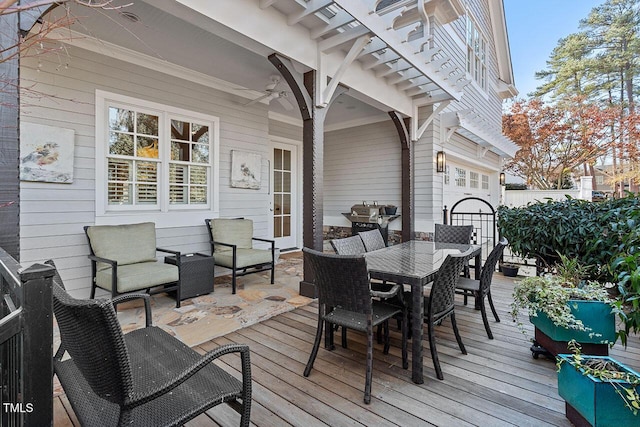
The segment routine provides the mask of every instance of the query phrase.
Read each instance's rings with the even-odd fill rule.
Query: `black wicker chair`
[[[181,425],[220,403],[229,403],[241,416],[239,425],[248,426],[250,421],[251,393],[250,355],[248,346],[233,344],[220,347],[202,356],[160,328],[151,326],[149,317],[146,327],[123,334],[117,319],[113,303],[137,297],[131,294],[119,296],[111,300],[76,300],[54,281],[53,288],[54,310],[61,336],[61,346],[54,358],[54,369],[82,426],[174,426]],[[236,352],[240,353],[242,368],[242,382],[211,362],[221,356]],[[65,351],[71,356],[63,360]]]
[[[366,249],[361,238],[358,236],[353,236],[349,237],[330,240],[330,243],[336,254],[343,255],[357,255],[365,253]]]
[[[473,225],[455,225],[435,224],[435,228],[434,241],[436,242],[447,243],[470,244],[473,232]]]
[[[472,247],[465,252],[460,254],[449,254],[439,269],[430,290],[429,296],[424,298],[424,320],[427,324],[430,349],[437,377],[442,381],[443,377],[437,353],[434,327],[442,322],[446,317],[450,317],[455,336],[460,349],[463,354],[467,353],[458,330],[455,315],[455,289],[459,279],[465,262],[470,258],[473,252]]]
[[[473,234],[473,225],[457,225],[435,224],[434,241],[443,243],[466,244],[470,244]],[[463,269],[462,276],[467,278],[470,277],[470,270],[469,263],[466,262]]]
[[[361,239],[367,252],[370,252],[376,250],[381,249],[386,247],[383,236],[378,229],[375,229],[367,231],[359,232],[358,233]]]
[[[384,353],[387,354],[389,350],[388,320],[399,313],[403,313],[402,342],[402,364],[404,369],[408,369],[407,352],[407,311],[395,306],[372,300],[366,261],[363,255],[353,255],[347,256],[327,254],[303,247],[305,265],[311,268],[319,294],[318,324],[314,345],[304,372],[305,377],[309,376],[317,355],[325,321],[328,325],[329,339],[324,346],[333,351],[333,331],[329,324],[337,325],[365,332],[367,337],[366,374],[364,396],[364,401],[367,405],[371,399],[372,368],[373,362],[373,328],[380,324],[385,324],[385,336]],[[401,290],[401,286],[395,285],[393,290],[386,296],[390,297]]]
[[[488,322],[485,305],[485,297],[487,298],[496,322],[500,321],[492,300],[490,288],[494,271],[498,261],[508,243],[507,239],[504,238],[498,242],[487,258],[482,268],[479,280],[467,278],[460,278],[456,288],[456,292],[465,296],[465,305],[467,300],[467,296],[473,296],[476,302],[476,306],[479,305],[485,329],[489,339],[494,339]]]

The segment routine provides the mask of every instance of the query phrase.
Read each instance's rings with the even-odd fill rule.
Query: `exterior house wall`
[[[21,74],[23,88],[30,87],[33,81],[38,81],[37,90],[45,95],[34,97],[23,94],[21,121],[74,129],[75,136],[74,183],[68,184],[21,182],[21,263],[26,264],[54,258],[67,287],[78,296],[88,296],[90,287],[90,265],[87,255],[89,251],[83,227],[95,223],[96,188],[95,165],[96,140],[95,129],[95,90],[99,89],[219,117],[220,121],[219,182],[220,217],[244,217],[254,219],[255,236],[266,236],[268,231],[267,217],[269,196],[266,184],[258,190],[230,188],[230,151],[235,148],[262,154],[262,184],[267,183],[269,126],[266,107],[261,104],[249,108],[236,101],[232,95],[160,72],[142,68],[81,49],[70,47],[69,64],[67,69],[43,60],[38,72],[38,59],[23,58]],[[209,253],[208,236],[204,222],[184,227],[157,228],[158,246],[188,252],[200,251]],[[146,221],[145,215],[138,215],[139,222]]]
[[[351,223],[341,214],[349,211],[352,205],[365,201],[371,205],[375,200],[380,204],[391,204],[399,207],[398,211],[400,215],[401,195],[401,148],[397,132],[391,119],[363,126],[327,132],[325,136],[324,183],[324,225],[350,227]],[[395,221],[390,224],[390,230],[400,230],[401,221]]]
[[[37,90],[47,95],[30,98],[24,95],[21,121],[38,123],[73,129],[75,133],[75,163],[73,184],[21,182],[21,262],[28,263],[54,258],[68,287],[79,296],[87,296],[90,283],[90,265],[86,256],[89,251],[82,227],[96,222],[96,191],[103,183],[95,173],[96,164],[95,93],[96,89],[214,116],[220,120],[220,149],[218,163],[219,212],[210,211],[210,217],[246,217],[254,220],[256,236],[270,237],[269,200],[269,139],[302,140],[302,126],[294,120],[269,117],[266,105],[259,103],[248,105],[245,100],[207,85],[176,77],[159,69],[153,70],[70,46],[68,69],[44,57],[40,69],[37,58],[22,58],[22,87],[27,88],[37,81]],[[396,129],[390,119],[366,125],[325,132],[324,185],[324,225],[349,227],[350,223],[341,214],[354,204],[363,201],[401,206],[401,147]],[[495,206],[498,202],[500,189],[497,183],[501,165],[500,157],[490,151],[483,153],[476,143],[457,132],[447,138],[438,113],[419,140],[412,143],[415,232],[432,232],[434,223],[442,222],[442,209],[469,195],[486,198]],[[501,120],[501,100],[496,93],[498,68],[487,0],[463,0],[487,42],[487,91],[472,83],[466,86],[461,101],[453,101],[443,112],[462,111],[480,115],[499,135]],[[164,225],[158,228],[158,245],[187,252],[209,251],[208,236],[202,222],[177,226]],[[231,149],[250,151],[262,155],[262,188],[257,190],[230,188]],[[433,19],[432,26],[434,40],[452,59],[452,66],[464,70],[466,62],[465,27],[467,19],[463,16],[443,26]],[[466,187],[453,188],[455,166],[489,176],[489,189],[470,189],[468,174]],[[438,150],[445,150],[450,172],[449,183],[445,185],[445,175],[435,173],[435,155]],[[434,109],[433,105],[419,108],[419,125],[431,116]],[[385,92],[400,92],[392,85],[384,85],[384,79],[376,79],[376,85],[383,84]],[[401,220],[390,224],[391,230],[400,230]],[[149,220],[140,214],[139,221]]]
[[[499,155],[491,151],[483,153],[478,144],[455,132],[445,141],[446,130],[441,124],[439,113],[414,146],[414,159],[416,232],[434,231],[434,223],[442,222],[442,210],[446,205],[449,209],[459,200],[466,197],[480,197],[496,208],[500,199],[499,173],[501,169],[502,161]],[[452,102],[443,112],[462,111],[461,115],[478,115],[499,134],[501,130],[502,101],[496,90],[498,82],[498,69],[494,38],[491,28],[489,9],[486,0],[467,0],[464,4],[487,41],[487,89],[482,89],[468,73],[466,76],[473,81],[465,87],[465,94],[459,102]],[[462,16],[450,23],[442,25],[435,21],[433,28],[434,39],[452,58],[451,66],[466,70],[466,17]],[[450,176],[446,185],[444,175],[435,172],[435,161],[436,151],[444,150],[447,154],[447,163]],[[479,188],[470,188],[469,175],[472,171],[489,177],[489,190],[483,189],[480,182]],[[456,166],[467,171],[466,187],[455,187],[453,174]],[[432,111],[431,107],[421,107],[419,123],[423,122]]]

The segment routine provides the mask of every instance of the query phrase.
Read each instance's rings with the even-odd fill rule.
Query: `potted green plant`
[[[567,352],[567,343],[573,339],[585,345],[585,350],[591,354],[607,355],[609,345],[614,343],[616,338],[615,319],[612,309],[612,302],[605,287],[601,283],[581,280],[583,267],[573,259],[561,256],[561,263],[556,266],[557,274],[531,277],[526,278],[516,283],[513,294],[514,300],[511,306],[511,315],[524,332],[523,324],[520,320],[520,312],[526,310],[530,321],[535,327],[535,342],[532,351],[535,358],[544,350],[554,355]],[[535,349],[538,344],[543,350]]]
[[[592,426],[615,426],[620,427],[640,425],[640,418],[637,413],[640,408],[640,374],[612,358],[605,356],[587,356],[582,354],[581,347],[574,340],[568,343],[572,354],[560,354],[557,359],[558,373],[558,391],[560,395],[566,402],[566,416],[575,425],[584,425],[585,421]]]

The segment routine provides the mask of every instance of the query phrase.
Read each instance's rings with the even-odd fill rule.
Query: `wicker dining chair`
[[[473,225],[457,225],[435,224],[434,241],[444,243],[470,244],[473,232]]]
[[[434,242],[461,244],[470,244],[473,234],[473,225],[457,225],[435,224]],[[469,262],[466,262],[463,268],[462,275],[464,277],[470,277],[470,271]]]
[[[343,238],[330,240],[330,243],[336,254],[343,255],[357,255],[365,253],[366,249],[361,238],[358,236],[352,236]]]
[[[492,299],[490,290],[493,274],[499,259],[508,243],[507,238],[502,238],[491,252],[487,258],[482,268],[479,280],[467,278],[460,278],[456,287],[456,292],[465,296],[465,305],[468,296],[473,296],[479,306],[487,335],[489,339],[493,339],[493,335],[490,328],[485,307],[485,297],[487,298],[496,322],[500,322],[499,318]]]
[[[470,258],[473,252],[473,248],[469,248],[466,252],[458,254],[449,254],[440,267],[432,284],[429,296],[425,296],[424,301],[424,322],[427,323],[429,344],[436,374],[438,379],[442,380],[443,376],[438,357],[436,346],[435,333],[434,329],[436,325],[440,324],[445,317],[450,317],[455,336],[460,349],[463,354],[467,353],[458,330],[455,315],[455,290],[466,260]]]
[[[367,342],[366,368],[364,398],[366,404],[370,403],[371,395],[373,356],[373,339],[374,327],[380,324],[385,324],[385,335],[384,354],[388,354],[390,344],[388,326],[388,321],[401,312],[403,316],[402,339],[402,367],[408,369],[407,350],[407,311],[396,306],[373,300],[370,288],[366,261],[363,255],[344,255],[327,254],[303,247],[305,265],[310,266],[319,294],[318,325],[313,347],[303,375],[308,377],[314,364],[318,351],[325,322],[327,323],[329,341],[324,344],[327,349],[333,350],[333,331],[330,325],[338,325],[366,333]],[[398,293],[402,288],[396,284],[388,296]]]
[[[227,403],[241,415],[240,426],[249,426],[251,403],[251,374],[249,346],[234,344],[219,347],[202,356],[159,327],[149,326],[123,334],[117,319],[114,304],[117,300],[133,298],[131,294],[121,295],[111,300],[97,299],[80,300],[73,298],[54,281],[53,286],[54,311],[60,332],[61,346],[54,358],[54,370],[81,425],[86,426],[176,426],[181,425],[220,403]],[[241,353],[242,379],[237,379],[212,362],[222,356],[231,353]],[[64,358],[66,352],[70,357]]]
[[[385,248],[386,246],[384,239],[381,233],[377,228],[372,230],[364,231],[358,233],[362,241],[367,252],[369,252],[380,249]]]

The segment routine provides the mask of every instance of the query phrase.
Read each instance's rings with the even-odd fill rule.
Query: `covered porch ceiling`
[[[340,0],[246,0],[203,2],[188,0],[127,1],[117,0],[113,6],[128,5],[110,10],[81,7],[69,2],[70,14],[78,18],[69,31],[65,29],[58,34],[61,42],[96,51],[111,57],[129,60],[150,68],[162,65],[173,71],[176,77],[196,79],[235,95],[238,103],[265,103],[274,117],[296,120],[300,117],[289,88],[266,57],[274,51],[289,58],[300,73],[314,69],[326,76],[339,80],[350,89],[328,111],[325,127],[329,130],[390,119],[387,113],[393,109],[408,117],[415,113],[416,105],[426,105],[444,100],[459,99],[466,84],[465,73],[454,66],[442,50],[435,46],[428,32],[429,13],[442,13],[452,18],[457,16],[458,0],[416,0],[399,2],[400,6],[388,6],[386,1],[357,2]],[[53,13],[59,15],[66,11],[58,7]],[[326,90],[330,83],[318,89]],[[381,7],[379,13],[371,12]]]

